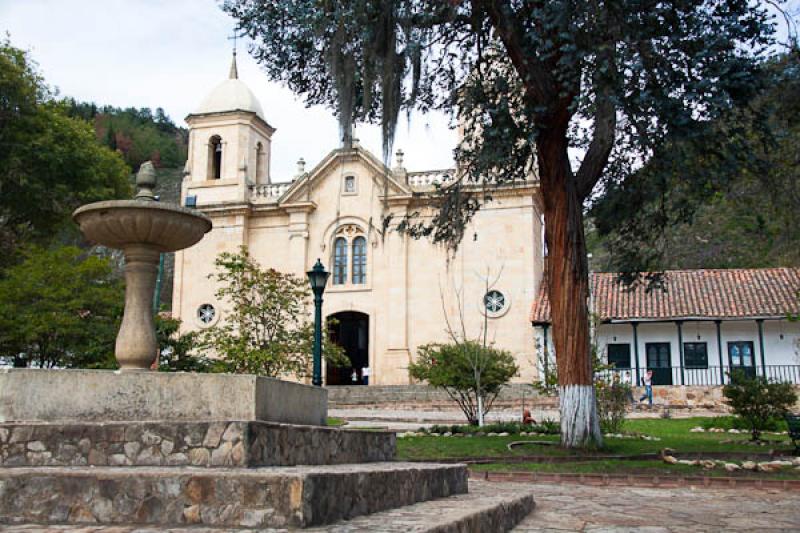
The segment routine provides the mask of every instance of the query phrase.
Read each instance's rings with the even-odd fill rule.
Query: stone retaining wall
[[[389,461],[394,458],[397,440],[393,432],[369,432],[310,426],[300,426],[259,422],[231,421],[227,422],[146,422],[67,424],[0,424],[0,466],[188,466],[211,467],[236,466],[286,466]]]
[[[431,409],[452,408],[455,404],[444,390],[424,385],[376,386],[333,386],[327,387],[329,408],[340,408],[348,406],[371,407],[385,407],[418,406]],[[537,402],[542,402],[549,405],[555,402],[552,398],[540,395],[530,384],[509,384],[503,388],[494,403],[494,407],[515,407],[522,406],[523,399],[528,407]],[[557,398],[555,404],[557,408]]]
[[[456,405],[443,390],[424,385],[409,385],[407,386],[348,386],[328,387],[329,407],[338,409],[350,407],[369,408],[415,408],[421,410],[455,409]],[[729,410],[723,399],[721,386],[673,386],[653,386],[654,404],[657,406],[680,409],[703,409],[724,412]],[[531,385],[511,384],[503,388],[493,407],[500,408],[522,407],[523,400],[526,408],[558,410],[558,397],[541,395]],[[644,392],[644,387],[634,387],[634,396],[638,399]],[[800,396],[800,386],[797,386],[798,394]],[[796,407],[800,411],[800,401]]]

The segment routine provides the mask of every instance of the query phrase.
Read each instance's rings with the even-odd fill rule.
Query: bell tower
[[[270,172],[271,137],[275,130],[266,122],[260,103],[248,86],[239,79],[235,49],[234,49],[228,78],[213,89],[193,113],[189,114],[185,119],[189,127],[189,139],[187,173],[184,184],[184,196],[193,196],[197,205],[248,201],[252,185],[271,183]]]

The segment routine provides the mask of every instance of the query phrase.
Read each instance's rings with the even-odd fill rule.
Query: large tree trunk
[[[562,445],[566,447],[590,447],[603,445],[596,405],[590,348],[588,300],[588,268],[582,218],[582,200],[569,164],[566,136],[557,136],[549,139],[543,135],[536,142],[545,220],[545,237],[548,253],[546,268],[553,332],[553,336],[558,372]]]

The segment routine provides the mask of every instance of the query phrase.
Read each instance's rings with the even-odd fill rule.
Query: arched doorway
[[[363,313],[351,311],[332,314],[328,317],[336,320],[336,324],[332,325],[329,331],[330,339],[343,348],[351,363],[351,367],[335,367],[328,364],[326,368],[326,385],[350,385],[363,384],[362,369],[369,366],[369,316]],[[357,376],[357,381],[352,381],[352,375],[355,369]]]

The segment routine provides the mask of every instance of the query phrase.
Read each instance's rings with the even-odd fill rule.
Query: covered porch
[[[591,275],[591,312],[596,319],[592,334],[593,344],[601,360],[613,368],[605,372],[610,379],[616,373],[622,380],[629,373],[631,382],[638,385],[647,370],[653,370],[653,385],[718,386],[729,383],[731,372],[739,370],[750,375],[764,376],[768,379],[800,384],[800,323],[795,318],[800,310],[800,268],[774,269],[700,270],[664,272],[664,288],[649,289],[642,284],[627,287],[617,282],[616,273],[596,273]],[[540,348],[540,367],[553,363],[552,325],[549,319],[549,302],[543,285],[532,309],[532,322],[537,331]]]

